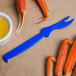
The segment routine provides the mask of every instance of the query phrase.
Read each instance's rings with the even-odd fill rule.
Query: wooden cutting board
[[[16,57],[10,60],[9,59],[9,63],[5,63],[2,57],[3,57],[3,55],[11,50],[22,43],[35,35],[40,32],[40,29],[46,26],[49,26],[59,21],[63,18],[69,15],[70,17],[71,15],[70,19],[75,18],[76,18],[76,0],[46,0],[46,2],[50,11],[49,13],[49,17],[47,21],[44,22],[39,24],[34,24],[38,22],[40,17],[43,16],[41,11],[37,3],[36,4],[36,0],[27,0],[27,15],[25,16],[24,25],[20,33],[17,36],[15,33],[17,27],[18,21],[18,12],[16,6],[16,0],[0,0],[0,12],[3,12],[10,16],[11,20],[12,18],[13,24],[13,31],[11,39],[9,42],[9,43],[2,47],[0,47],[0,76],[45,76],[45,70],[46,60],[48,56],[54,56],[56,57],[62,40],[66,38],[69,38],[73,40],[76,36],[76,20],[68,27],[67,28],[55,31],[51,34],[49,38],[45,38],[42,40],[37,44],[33,47],[27,51]]]

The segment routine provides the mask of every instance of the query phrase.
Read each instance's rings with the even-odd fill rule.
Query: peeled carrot
[[[62,72],[63,72],[64,65],[66,58],[67,53],[68,43],[71,44],[72,44],[72,40],[67,39],[63,40],[63,41],[61,45],[61,48],[60,48],[56,62],[55,71],[55,76],[62,76]]]
[[[67,75],[70,76],[74,66],[76,61],[76,41],[75,39],[69,53],[64,66],[64,71],[65,75]],[[69,74],[70,75],[68,75],[68,74]]]
[[[37,23],[40,23],[46,20],[47,20],[48,16],[48,12],[49,10],[45,1],[46,0],[37,0],[37,1],[41,8],[43,12],[45,18],[39,22]]]
[[[52,56],[49,56],[47,60],[46,71],[46,76],[52,76],[52,66],[53,68],[52,61],[54,61],[55,63],[56,59],[56,58]]]
[[[22,27],[24,19],[24,17],[26,14],[26,0],[17,0],[17,6],[19,13],[19,22],[18,27],[16,31],[16,33],[19,33]]]

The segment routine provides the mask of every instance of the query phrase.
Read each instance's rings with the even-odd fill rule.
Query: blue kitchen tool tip
[[[48,36],[52,33],[51,32],[55,30],[64,28],[68,26],[73,22],[74,18],[72,20],[68,21],[65,20],[69,19],[70,16],[67,17],[63,19],[57,23],[51,26],[43,28],[40,33],[36,35],[22,44],[12,50],[4,55],[3,58],[5,61],[6,62],[8,63],[8,60],[22,53],[30,48],[40,41],[42,39],[45,37],[50,37]]]

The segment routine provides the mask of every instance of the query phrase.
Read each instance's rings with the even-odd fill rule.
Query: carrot
[[[74,40],[73,44],[67,57],[64,67],[64,71],[65,75],[66,75],[70,74],[69,76],[71,75],[71,73],[75,64],[76,58],[76,40]]]
[[[53,68],[52,61],[54,61],[55,63],[56,59],[56,58],[52,56],[49,56],[47,60],[46,71],[46,76],[52,76],[52,66]]]
[[[55,71],[55,76],[61,76],[63,71],[65,61],[67,53],[67,49],[68,43],[71,44],[72,44],[72,41],[68,39],[67,39],[63,40],[63,41],[61,45],[61,48],[60,48],[56,62]]]
[[[48,12],[49,10],[45,1],[46,0],[37,0],[37,1],[41,8],[43,12],[45,18],[39,22],[37,23],[40,23],[46,20],[47,20],[48,16]]]
[[[19,33],[22,27],[24,19],[24,17],[26,14],[26,0],[17,0],[17,6],[19,13],[19,22],[18,27],[16,31],[16,33]]]

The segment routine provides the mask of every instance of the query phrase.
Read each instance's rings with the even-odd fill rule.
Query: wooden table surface
[[[38,22],[40,17],[43,16],[41,11],[37,3],[36,4],[36,0],[26,0],[27,4],[27,15],[25,16],[24,25],[20,33],[17,36],[15,33],[17,27],[18,21],[18,12],[16,6],[16,0],[0,0],[0,12],[3,12],[10,16],[11,20],[12,18],[13,24],[13,31],[11,39],[9,42],[9,43],[2,47],[0,47],[0,76],[45,76],[45,68],[46,60],[48,56],[54,56],[56,57],[62,40],[66,38],[70,38],[70,39],[74,40],[74,39],[76,36],[76,20],[68,27],[67,28],[55,31],[51,34],[49,38],[45,38],[42,40],[37,44],[33,47],[27,51],[10,60],[9,59],[9,63],[5,63],[5,62],[2,57],[3,57],[3,55],[11,50],[22,43],[35,35],[40,32],[40,29],[46,26],[49,26],[59,21],[65,17],[67,16],[71,16],[70,19],[74,18],[76,19],[76,0],[46,0],[46,2],[50,11],[49,14],[49,18],[45,22],[38,24],[34,24],[37,22]]]

